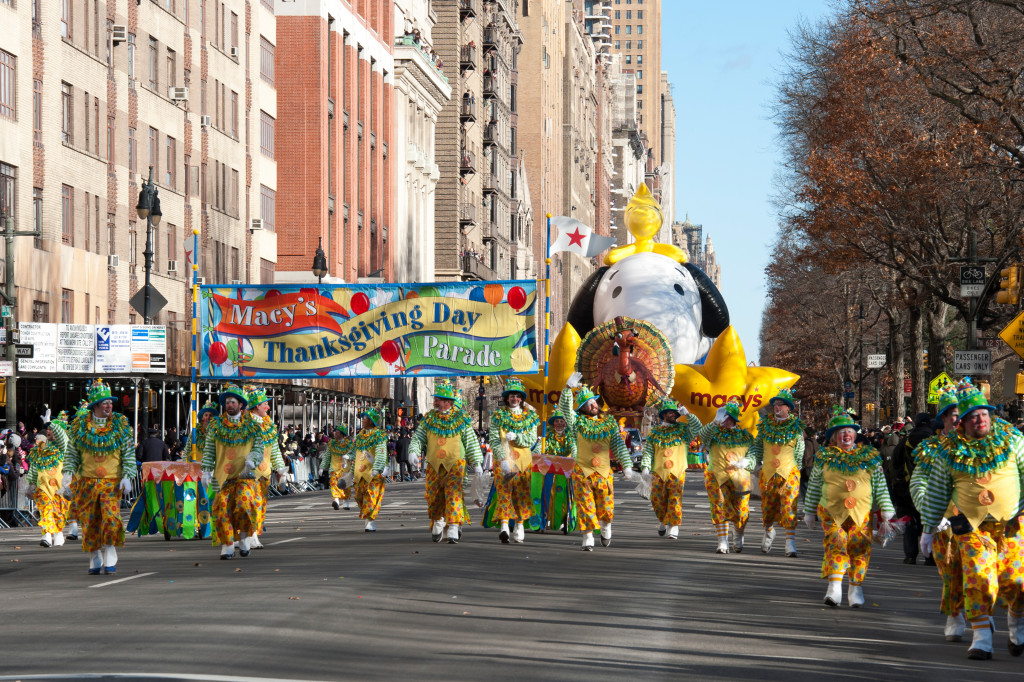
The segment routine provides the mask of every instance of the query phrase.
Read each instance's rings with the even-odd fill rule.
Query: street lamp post
[[[322,238],[321,236],[315,254],[312,267],[312,274],[318,278],[318,284],[322,284],[323,277],[329,274],[328,266],[324,252],[322,248]]]
[[[151,292],[151,274],[154,254],[153,239],[153,228],[159,224],[162,216],[158,191],[153,181],[153,165],[149,169],[149,176],[148,181],[143,183],[136,208],[138,218],[146,220],[146,243],[144,253],[144,270],[145,274],[144,297],[144,323],[148,325],[152,323]],[[143,433],[148,438],[149,418],[149,386],[148,377],[142,376],[143,394],[142,427]]]
[[[859,366],[858,391],[858,419],[863,422],[863,380],[864,368],[863,345],[863,337],[864,311],[863,304],[860,303],[858,332],[859,340],[858,362]]]

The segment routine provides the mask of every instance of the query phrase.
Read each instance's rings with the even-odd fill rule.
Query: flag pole
[[[544,373],[544,393],[543,397],[544,413],[547,414],[548,392],[547,380],[549,375],[549,365],[550,343],[549,336],[551,320],[550,313],[550,290],[551,242],[551,213],[546,213],[547,223],[545,261],[545,316]],[[542,455],[546,440],[547,430],[547,417],[542,425]]]
[[[189,461],[195,462],[200,460],[196,442],[197,418],[199,406],[198,399],[197,369],[199,360],[198,343],[198,258],[198,242],[199,228],[193,228],[192,275],[192,359],[190,388],[191,408],[189,417],[190,429],[190,445],[189,450],[190,454]]]

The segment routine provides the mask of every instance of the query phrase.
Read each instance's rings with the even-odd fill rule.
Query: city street
[[[581,553],[578,537],[528,534],[524,545],[500,545],[495,531],[472,527],[457,546],[430,542],[421,482],[389,485],[375,534],[364,533],[356,511],[332,511],[327,492],[309,493],[272,500],[263,548],[247,558],[221,562],[209,542],[129,538],[121,554],[116,578],[88,576],[86,556],[75,547],[39,548],[37,529],[0,530],[0,606],[6,633],[0,679],[104,673],[311,679],[503,680],[856,679],[1021,679],[1024,663],[1006,652],[1005,612],[998,612],[994,661],[967,661],[965,643],[946,643],[942,635],[943,617],[937,612],[940,582],[934,567],[903,565],[899,545],[875,551],[865,589],[867,607],[830,609],[821,604],[826,584],[818,578],[821,532],[799,531],[800,558],[785,559],[780,538],[771,556],[761,555],[758,502],[754,502],[746,552],[717,556],[701,477],[691,472],[686,487],[684,530],[678,542],[657,537],[650,506],[620,483],[613,546]]]

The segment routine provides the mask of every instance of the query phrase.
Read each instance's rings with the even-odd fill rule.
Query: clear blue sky
[[[828,15],[830,3],[825,0],[743,0],[725,3],[691,0],[662,0],[662,69],[670,75],[676,112],[675,206],[676,219],[682,221],[687,214],[710,235],[722,269],[722,291],[750,362],[758,358],[760,322],[765,296],[764,274],[768,248],[778,230],[777,218],[770,202],[779,159],[776,129],[769,117],[783,52],[789,52],[789,32],[801,18],[813,21]]]

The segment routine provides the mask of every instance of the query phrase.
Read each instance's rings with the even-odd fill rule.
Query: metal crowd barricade
[[[26,484],[23,476],[7,476],[6,478],[9,484],[0,495],[0,512],[8,512],[9,517],[15,526],[26,526],[30,527],[36,525],[38,520],[35,512],[34,501],[25,495]],[[12,526],[0,515],[0,527],[7,528]]]

